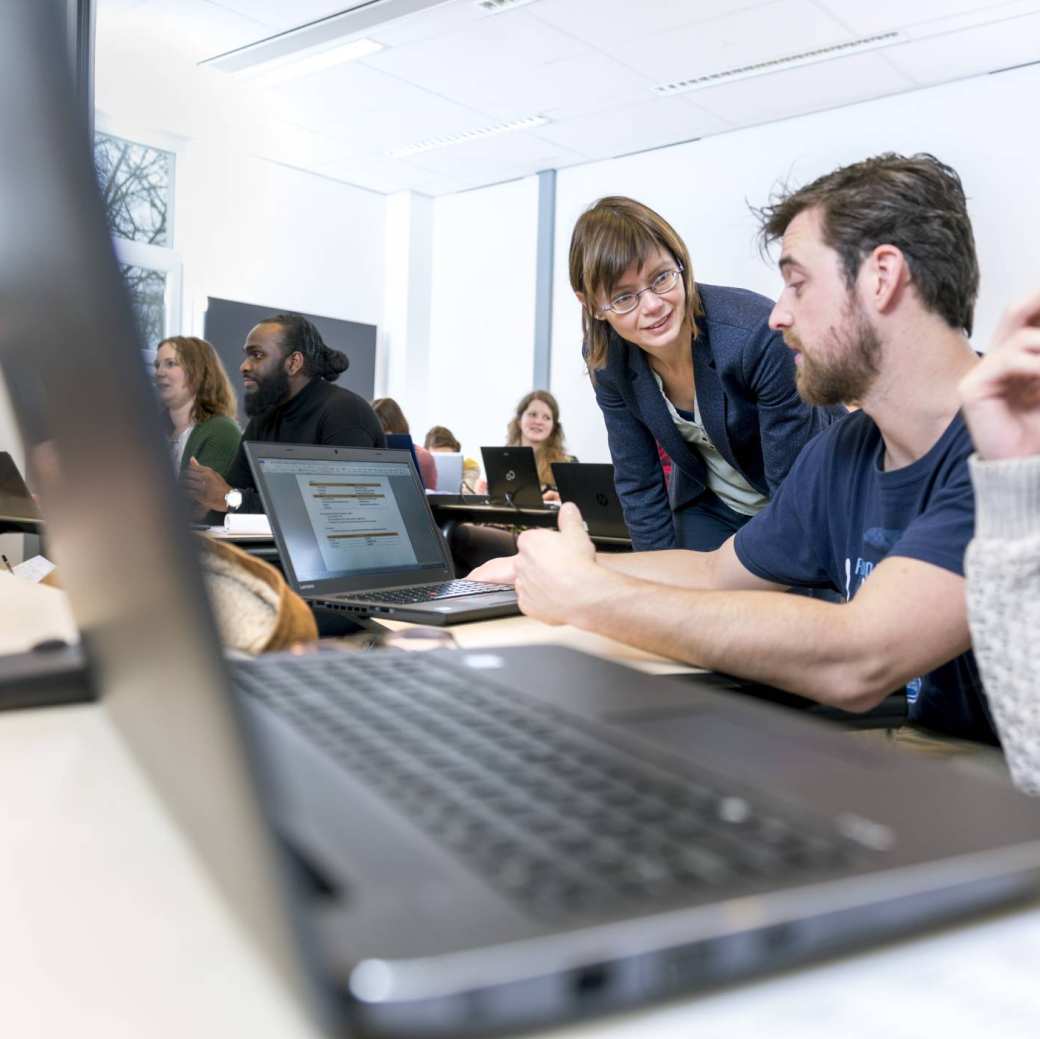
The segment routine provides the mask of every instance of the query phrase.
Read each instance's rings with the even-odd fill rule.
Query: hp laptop
[[[464,467],[464,457],[461,453],[437,451],[431,452],[437,471],[437,492],[457,495],[462,493],[462,487]]]
[[[509,506],[518,508],[545,509],[533,449],[522,447],[481,447],[488,489],[488,498],[491,503],[504,503]]]
[[[553,463],[552,468],[562,502],[572,501],[579,506],[591,537],[630,542],[630,537],[615,488],[613,466],[609,464],[587,463]]]
[[[466,652],[276,655],[231,665],[222,657],[188,528],[189,512],[177,491],[94,181],[88,138],[76,112],[55,5],[24,1],[6,7],[0,65],[18,88],[0,94],[0,158],[1,365],[39,383],[42,427],[20,396],[14,410],[37,469],[49,533],[106,713],[278,977],[312,1007],[326,1034],[446,1037],[534,1028],[655,999],[903,932],[1037,891],[1040,874],[1040,806],[999,780],[865,746],[777,708],[658,679],[564,649],[543,647]]]
[[[294,590],[314,605],[360,615],[439,625],[517,614],[516,594],[511,587],[455,579],[450,552],[432,514],[409,450],[360,449],[248,442],[245,448],[286,576]]]

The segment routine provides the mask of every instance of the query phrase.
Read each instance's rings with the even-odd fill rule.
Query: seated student
[[[533,448],[544,502],[560,502],[551,467],[552,462],[572,462],[578,460],[564,451],[564,433],[559,418],[559,406],[554,396],[546,390],[536,390],[527,394],[519,401],[514,415],[507,428],[506,446],[524,446]],[[465,573],[498,557],[508,557],[516,554],[517,527],[504,527],[463,523],[454,527],[451,533],[450,544],[455,565],[460,573]],[[477,486],[478,493],[487,493],[487,482],[481,479]]]
[[[373,399],[372,407],[382,427],[384,434],[410,435],[410,428],[401,408],[393,398],[386,397]],[[413,443],[421,480],[425,489],[436,490],[437,474],[436,466],[428,450],[423,447]]]
[[[855,399],[861,408],[830,426],[805,447],[768,506],[714,552],[672,551],[597,556],[574,506],[562,507],[557,531],[524,532],[515,557],[490,563],[473,576],[490,580],[514,579],[523,612],[549,623],[570,623],[655,652],[788,690],[850,711],[871,709],[897,688],[906,687],[909,721],[952,735],[994,742],[995,734],[970,647],[962,566],[975,521],[969,470],[970,438],[959,409],[958,382],[979,362],[969,343],[979,271],[963,188],[956,172],[930,156],[885,154],[836,170],[799,190],[780,195],[761,212],[764,242],[783,241],[779,264],[785,285],[769,319],[795,353],[799,392],[808,403],[824,406]],[[845,599],[841,604],[782,593],[790,586],[834,589]]]
[[[765,298],[747,290],[696,283],[687,247],[672,226],[649,207],[627,197],[603,197],[578,219],[572,234],[569,265],[571,286],[582,306],[583,350],[588,372],[606,425],[617,490],[635,551],[679,547],[706,551],[715,549],[769,502],[807,441],[844,412],[840,407],[829,410],[801,401],[795,388],[795,364],[779,333],[768,326],[771,303]],[[671,480],[662,477],[661,454],[673,462]]]
[[[961,381],[960,394],[976,450],[969,463],[976,496],[976,529],[965,559],[968,611],[975,655],[1012,775],[1020,789],[1040,795],[1040,583],[1040,292],[1007,312],[995,333],[993,350]]]
[[[154,363],[156,389],[169,421],[169,435],[175,466],[182,473],[192,459],[225,477],[238,450],[241,434],[235,419],[237,407],[235,395],[227,374],[213,346],[203,339],[187,336],[174,336],[163,340],[158,346]]]
[[[443,452],[462,454],[462,449],[460,443],[447,426],[435,425],[427,432],[424,442],[424,447],[432,453]],[[480,466],[473,458],[463,457],[463,492],[474,493],[480,480]]]
[[[533,449],[544,502],[556,502],[560,500],[551,466],[555,462],[573,462],[578,460],[564,451],[564,431],[559,419],[559,406],[554,396],[548,390],[534,390],[523,397],[518,403],[516,411],[507,428],[506,447],[525,446]]]
[[[239,368],[245,385],[245,409],[250,418],[243,435],[243,441],[366,447],[385,447],[385,437],[372,407],[359,394],[332,384],[350,363],[343,353],[327,347],[316,327],[299,314],[280,314],[264,319],[250,331],[243,347],[245,357]],[[263,510],[244,451],[241,445],[225,478],[211,468],[191,461],[184,474],[184,483],[200,506],[222,513],[231,510],[256,513]]]

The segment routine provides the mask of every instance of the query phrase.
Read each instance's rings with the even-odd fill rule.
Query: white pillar
[[[377,357],[376,389],[377,395],[394,397],[412,422],[429,413],[430,318],[432,286],[432,241],[433,199],[408,191],[401,191],[387,198],[386,212],[384,317]],[[424,430],[414,428],[412,434],[421,442]]]

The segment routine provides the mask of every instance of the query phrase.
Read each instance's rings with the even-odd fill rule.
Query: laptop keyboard
[[[354,601],[378,603],[409,604],[422,603],[482,593],[505,591],[512,592],[511,586],[463,580],[453,580],[436,584],[360,594],[351,594],[350,599]]]
[[[714,774],[691,776],[665,770],[596,735],[596,724],[541,704],[529,705],[487,675],[465,674],[428,655],[385,652],[355,657],[327,655],[287,660],[267,658],[236,665],[236,685],[277,712],[509,898],[537,916],[631,913],[633,902],[658,904],[722,896],[727,888],[774,887],[780,879],[809,880],[841,869],[870,850],[841,833],[833,823],[793,812],[789,806],[729,788]]]

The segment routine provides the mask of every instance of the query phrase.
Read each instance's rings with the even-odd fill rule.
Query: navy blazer
[[[794,355],[768,323],[772,302],[749,290],[697,284],[705,313],[697,320],[699,334],[692,344],[696,395],[701,422],[717,450],[760,493],[772,496],[807,441],[845,412],[843,408],[830,409],[807,406],[796,393]],[[707,485],[707,466],[697,449],[683,439],[672,420],[644,351],[611,331],[606,366],[592,373],[596,397],[605,419],[618,494],[635,551],[677,547],[673,513],[700,495]],[[656,443],[673,459],[671,486],[666,489]]]

